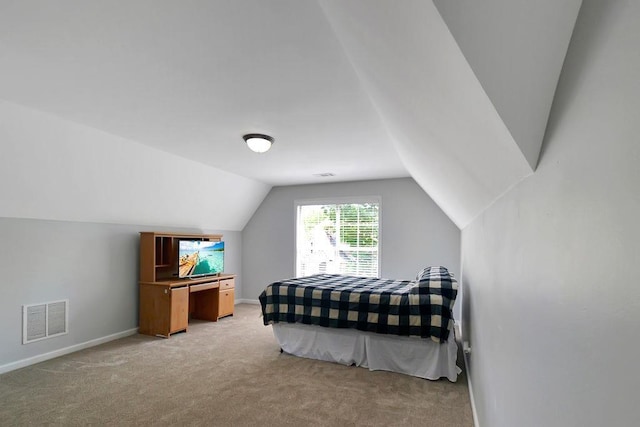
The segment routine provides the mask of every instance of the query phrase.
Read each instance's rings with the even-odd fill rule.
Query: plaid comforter
[[[364,331],[394,335],[428,337],[437,342],[445,342],[449,336],[449,331],[453,324],[452,308],[457,294],[457,283],[445,268],[432,267],[429,271],[423,270],[415,281],[406,281],[323,274],[285,280],[272,283],[259,296],[265,325],[281,322],[307,324],[339,328],[352,328]]]

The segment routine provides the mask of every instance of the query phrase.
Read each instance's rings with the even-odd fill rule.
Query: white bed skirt
[[[461,371],[456,364],[458,348],[453,332],[446,343],[440,344],[428,339],[378,334],[349,329],[340,329],[301,324],[277,323],[272,325],[274,334],[282,350],[290,354],[302,357],[364,367],[370,370],[383,370],[406,374],[426,379],[435,380],[445,377],[454,383]]]

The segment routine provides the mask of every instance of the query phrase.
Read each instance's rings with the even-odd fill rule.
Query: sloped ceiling
[[[539,0],[535,1],[521,0],[484,0],[480,2],[472,0],[433,0],[436,6],[480,83],[532,168],[536,167],[550,109],[564,59],[582,0]]]
[[[468,48],[463,53],[433,3],[417,0],[398,3],[383,1],[359,1],[321,0],[322,7],[388,129],[398,152],[411,175],[461,229],[510,187],[533,172],[539,153],[554,92],[580,3],[576,1],[559,6],[551,2],[535,4],[537,14],[532,17],[526,13],[528,8],[505,7],[509,1],[476,2],[473,8],[464,8],[464,2],[449,1],[457,6],[447,6],[445,17],[456,24],[454,28]],[[501,47],[499,41],[514,34],[509,30],[523,21],[527,24],[517,42],[507,43],[509,49]],[[527,57],[534,49],[544,61],[543,65],[526,69]],[[480,80],[464,57],[467,52],[482,68],[485,79]],[[480,22],[468,27],[463,25],[466,19],[472,21],[481,8],[485,14]],[[543,18],[557,9],[563,9],[562,19],[554,19],[549,23]],[[508,125],[519,131],[520,141],[516,141]],[[489,98],[483,86],[485,82],[492,91]],[[500,110],[496,109],[492,99],[499,100]],[[544,95],[531,97],[533,91]],[[538,34],[542,28],[545,32],[544,37]],[[495,56],[504,60],[492,62]],[[479,34],[479,39],[467,40]],[[487,60],[483,52],[491,53]],[[516,66],[507,66],[511,60]],[[531,21],[541,24],[538,28]]]
[[[224,176],[225,185],[208,188],[208,197],[228,200],[228,193],[245,196],[242,203],[230,203],[225,208],[237,211],[235,219],[223,217],[212,204],[193,223],[212,228],[241,229],[270,186],[412,176],[460,228],[465,225],[505,191],[534,170],[558,76],[580,4],[580,0],[531,2],[503,0],[476,2],[468,0],[432,1],[246,0],[208,1],[141,0],[105,2],[31,0],[0,2],[0,98],[11,115],[34,120],[33,126],[56,119],[69,124],[56,126],[84,135],[76,126],[96,129],[102,145],[145,144],[129,151],[157,158],[164,166],[173,162],[156,153],[157,149],[211,168],[202,175]],[[107,221],[139,222],[147,208],[128,191],[113,192]],[[277,139],[271,151],[260,156],[244,148],[241,135],[254,132],[269,133]],[[47,205],[8,190],[14,206],[29,205],[31,215],[47,217]],[[26,141],[28,125],[2,133],[2,149]],[[148,168],[127,172],[127,179],[148,184],[135,187],[142,192],[157,192],[146,175]],[[93,185],[109,184],[109,174],[86,168]],[[73,219],[93,220],[99,211],[77,207]],[[201,189],[184,186],[180,190],[186,200],[201,198]],[[39,144],[65,146],[64,133]],[[175,161],[181,167],[165,173],[179,175],[191,169],[190,163]],[[99,198],[87,188],[79,190],[90,204]],[[82,150],[59,151],[77,162]],[[54,175],[47,179],[65,182],[67,175]],[[326,179],[317,175],[329,172],[336,175]],[[12,171],[25,170],[14,162]],[[15,207],[9,214],[22,215]]]

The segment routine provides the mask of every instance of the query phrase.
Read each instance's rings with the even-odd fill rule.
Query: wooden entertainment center
[[[189,318],[216,321],[222,317],[234,315],[234,298],[235,274],[225,274],[194,278],[178,278],[178,244],[180,240],[200,240],[218,242],[222,241],[222,235],[211,234],[187,234],[156,232],[140,232],[140,264],[139,287],[140,304],[139,309],[139,333],[149,335],[167,337],[176,332],[187,331]]]

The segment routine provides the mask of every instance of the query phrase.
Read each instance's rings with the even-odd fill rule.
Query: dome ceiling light
[[[269,150],[274,141],[274,138],[270,136],[262,134],[247,134],[242,137],[249,148],[253,151],[257,153],[263,153]]]

